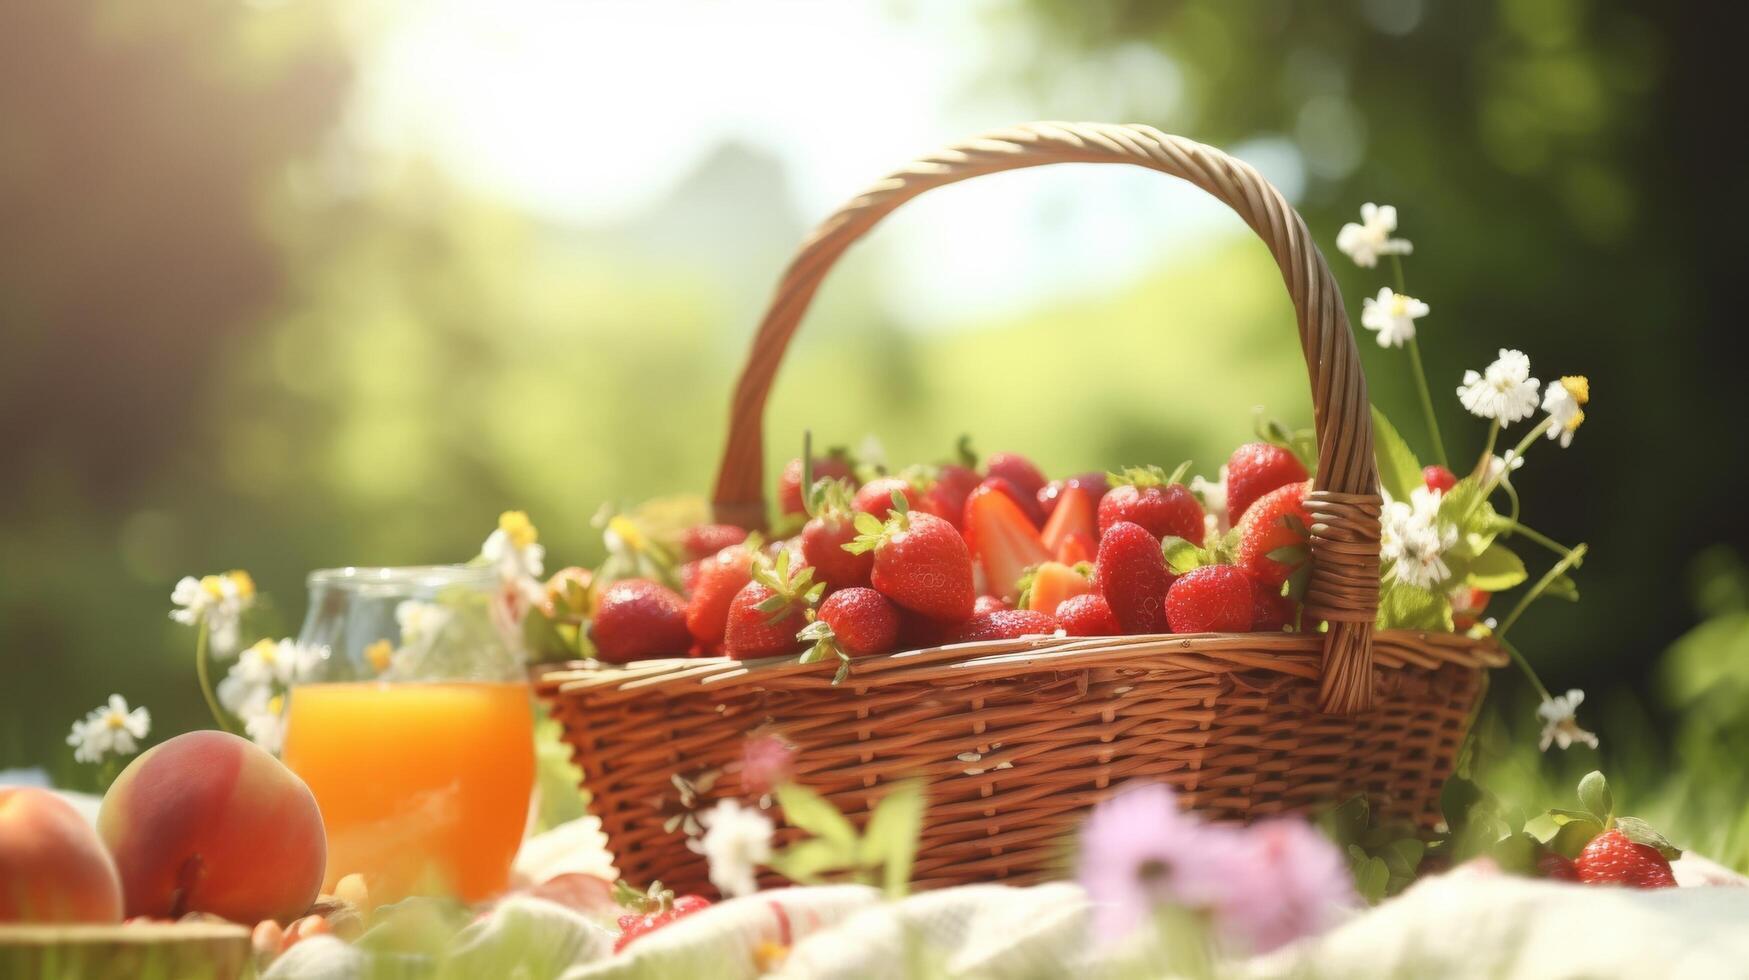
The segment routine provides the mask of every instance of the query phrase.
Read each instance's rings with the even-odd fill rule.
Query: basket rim
[[[1285,632],[1234,634],[1147,634],[1111,637],[1032,636],[1009,640],[975,641],[855,658],[850,677],[837,687],[845,694],[893,685],[925,683],[976,683],[1041,672],[1154,666],[1198,670],[1211,674],[1263,672],[1315,681],[1321,676],[1322,634]],[[804,664],[791,655],[744,660],[724,656],[643,660],[623,665],[581,660],[533,667],[533,684],[539,692],[550,697],[586,696],[620,700],[656,693],[666,696],[756,686],[833,690],[834,662]],[[1375,666],[1382,669],[1435,668],[1446,665],[1475,669],[1494,669],[1508,664],[1508,655],[1493,641],[1454,634],[1409,630],[1391,630],[1374,633]]]

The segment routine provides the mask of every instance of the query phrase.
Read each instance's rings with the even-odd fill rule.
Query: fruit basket
[[[970,140],[893,172],[831,216],[808,238],[780,281],[733,396],[728,440],[713,497],[717,520],[756,529],[766,522],[762,414],[778,365],[818,286],[841,254],[900,204],[931,189],[985,174],[1057,163],[1121,163],[1149,168],[1193,183],[1235,210],[1275,257],[1292,301],[1312,392],[1318,447],[1316,474],[1305,504],[1312,518],[1303,632],[1026,638],[919,649],[861,659],[849,679],[835,688],[831,664],[799,664],[794,657],[741,661],[720,657],[655,660],[626,665],[574,664],[541,673],[536,686],[561,724],[624,876],[633,881],[660,880],[682,891],[709,891],[705,861],[686,846],[685,817],[720,797],[746,797],[739,770],[743,739],[754,732],[774,732],[799,748],[796,776],[860,824],[896,780],[925,777],[931,803],[913,875],[917,888],[994,880],[1020,884],[1050,877],[1063,865],[1065,840],[1088,808],[1114,787],[1138,778],[1169,782],[1192,807],[1218,818],[1247,820],[1364,794],[1387,816],[1431,827],[1486,673],[1507,657],[1487,641],[1449,633],[1374,630],[1379,590],[1379,494],[1367,383],[1337,286],[1298,213],[1252,167],[1210,147],[1143,126],[1051,123],[1015,127]]]

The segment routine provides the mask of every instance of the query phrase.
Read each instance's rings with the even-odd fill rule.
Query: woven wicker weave
[[[708,893],[704,863],[682,845],[686,812],[743,793],[738,772],[742,738],[753,731],[775,731],[801,748],[798,777],[860,823],[893,780],[918,774],[929,779],[930,808],[915,872],[919,888],[988,880],[1034,882],[1059,870],[1067,838],[1088,807],[1114,786],[1138,777],[1169,781],[1198,810],[1235,820],[1296,810],[1362,791],[1387,814],[1430,826],[1488,667],[1505,662],[1496,648],[1455,635],[1373,631],[1378,593],[1378,497],[1368,397],[1354,341],[1334,280],[1298,214],[1253,168],[1212,148],[1142,126],[1046,123],[993,132],[925,158],[883,179],[824,222],[805,243],[781,280],[737,388],[715,498],[718,519],[756,528],[765,520],[762,414],[778,364],[817,287],[843,251],[897,206],[927,190],[983,174],[1055,163],[1128,163],[1186,179],[1232,207],[1271,250],[1293,301],[1313,396],[1320,460],[1308,506],[1314,518],[1306,620],[1327,622],[1324,632],[1021,640],[968,644],[861,659],[843,687],[831,688],[832,664],[798,665],[791,657],[742,663],[722,658],[653,661],[622,667],[579,665],[543,674],[536,687],[555,709],[625,877]],[[681,793],[676,776],[698,788]]]

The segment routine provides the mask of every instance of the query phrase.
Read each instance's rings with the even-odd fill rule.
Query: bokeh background
[[[1738,57],[1701,5],[1549,0],[1180,0],[1144,0],[505,2],[0,0],[0,766],[43,766],[68,786],[90,785],[63,742],[70,722],[114,690],[152,709],[156,739],[203,723],[186,632],[165,617],[180,575],[248,568],[294,629],[310,568],[467,559],[506,506],[531,511],[555,564],[598,561],[597,506],[710,486],[729,389],[767,290],[808,226],[889,167],[979,130],[1038,117],[1142,122],[1234,149],[1279,183],[1327,246],[1364,200],[1397,203],[1415,248],[1408,287],[1433,307],[1420,332],[1437,394],[1506,345],[1526,350],[1541,376],[1589,374],[1597,398],[1571,450],[1539,449],[1518,479],[1531,524],[1594,550],[1579,576],[1584,602],[1539,607],[1519,636],[1554,688],[1581,687],[1604,749],[1539,757],[1526,684],[1499,673],[1477,753],[1498,792],[1529,804],[1601,764],[1634,806],[1675,824],[1673,836],[1741,865],[1749,854],[1742,762],[1749,750],[1749,582],[1739,375],[1730,208],[1744,200],[1742,168],[1718,143],[1741,108],[1718,75]],[[774,468],[811,428],[824,443],[875,435],[895,460],[938,459],[967,431],[984,450],[1021,449],[1056,473],[1191,458],[1208,474],[1251,432],[1253,405],[1303,425],[1310,409],[1285,296],[1265,253],[1237,220],[1191,189],[1139,170],[1068,167],[993,177],[917,201],[851,254],[822,293],[784,371],[767,426]],[[1375,399],[1426,456],[1403,356],[1362,340]],[[1443,396],[1443,425],[1455,456],[1477,452],[1483,430]],[[1351,311],[1385,280],[1336,257]]]

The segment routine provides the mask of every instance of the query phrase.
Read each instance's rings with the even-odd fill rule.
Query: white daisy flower
[[[1488,366],[1484,372],[1466,371],[1457,393],[1466,409],[1479,417],[1497,420],[1504,426],[1528,417],[1536,410],[1539,381],[1529,376],[1530,364],[1527,356],[1516,350],[1501,349],[1497,360]]]
[[[257,696],[244,705],[238,713],[244,724],[245,732],[249,738],[266,751],[278,755],[283,745],[285,726],[285,711],[287,694],[283,693],[270,693],[264,689],[260,689]]]
[[[756,867],[770,859],[772,853],[771,840],[774,830],[773,822],[758,810],[742,807],[737,800],[723,799],[712,809],[699,815],[705,830],[702,840],[702,848],[709,864],[709,876],[712,883],[727,896],[747,895],[757,891]]]
[[[75,748],[75,761],[98,764],[108,753],[123,756],[131,755],[138,751],[138,741],[146,737],[150,729],[150,714],[144,706],[130,709],[125,699],[118,694],[111,694],[106,705],[93,710],[86,718],[73,724],[67,743]]]
[[[1420,588],[1434,589],[1445,583],[1452,575],[1443,559],[1443,554],[1457,543],[1458,532],[1454,523],[1439,520],[1439,510],[1443,495],[1440,491],[1418,486],[1407,502],[1387,498],[1381,517],[1380,557],[1389,565],[1384,574]]]
[[[246,705],[289,687],[313,668],[320,659],[320,651],[303,646],[290,639],[273,640],[264,638],[245,650],[217,687],[217,696],[222,706],[242,718]]]
[[[1376,332],[1378,343],[1384,347],[1401,347],[1417,335],[1414,321],[1428,314],[1430,309],[1426,303],[1386,287],[1381,288],[1376,298],[1370,297],[1364,299],[1361,321],[1365,328]]]
[[[182,577],[173,589],[172,601],[178,608],[169,612],[172,619],[186,625],[197,626],[204,622],[208,629],[208,645],[214,656],[226,657],[236,650],[240,617],[253,603],[256,596],[255,584],[247,572],[235,570],[219,575],[208,575],[197,579],[191,576]]]
[[[1559,439],[1562,448],[1569,446],[1577,429],[1584,421],[1585,413],[1582,407],[1589,402],[1589,385],[1586,376],[1563,376],[1558,383],[1549,385],[1545,392],[1542,404],[1543,410],[1549,413],[1551,424],[1547,431],[1548,439]]]
[[[544,547],[538,543],[538,531],[523,511],[507,511],[500,515],[498,528],[488,536],[481,548],[481,558],[498,569],[505,582],[514,585],[517,592],[538,603],[542,595],[540,580],[544,570]]]
[[[1576,717],[1577,709],[1584,699],[1583,691],[1571,688],[1565,695],[1555,696],[1543,701],[1537,710],[1537,714],[1544,722],[1539,749],[1546,752],[1552,743],[1564,751],[1575,743],[1582,743],[1594,749],[1598,747],[1598,739],[1596,735],[1579,727]]]
[[[447,625],[452,615],[451,611],[440,604],[410,599],[397,604],[395,614],[403,646],[414,646],[429,642],[437,637]]]
[[[1524,466],[1524,458],[1514,450],[1508,449],[1504,454],[1490,456],[1481,478],[1484,485],[1496,482],[1502,486],[1511,486],[1511,474]]]
[[[1406,255],[1412,253],[1412,243],[1405,239],[1397,239],[1389,237],[1397,228],[1398,220],[1396,208],[1389,205],[1380,206],[1369,202],[1361,206],[1362,223],[1347,223],[1340,229],[1336,242],[1338,249],[1350,257],[1359,267],[1374,268],[1380,256],[1391,255]]]

